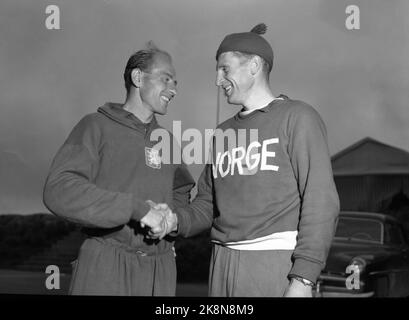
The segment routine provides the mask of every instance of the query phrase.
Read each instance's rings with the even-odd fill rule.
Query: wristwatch
[[[297,280],[302,283],[306,286],[314,287],[314,283],[311,281],[306,279],[299,276],[292,276],[291,279],[293,279]]]

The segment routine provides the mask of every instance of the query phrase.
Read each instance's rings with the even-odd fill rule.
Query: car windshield
[[[382,243],[382,222],[370,219],[347,217],[339,217],[335,238],[344,240],[357,241],[366,241],[373,242]]]

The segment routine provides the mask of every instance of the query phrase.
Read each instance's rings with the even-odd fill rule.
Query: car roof
[[[391,221],[398,222],[398,220],[392,216],[387,214],[370,212],[352,211],[341,211],[339,216],[346,217],[366,218],[381,220],[382,221]]]

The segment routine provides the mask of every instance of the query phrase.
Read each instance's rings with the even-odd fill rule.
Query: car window
[[[336,232],[335,237],[353,241],[368,241],[373,242],[382,243],[383,239],[383,227],[381,222],[373,219],[358,218],[350,217],[339,217],[337,228]]]
[[[394,224],[387,222],[385,223],[384,234],[384,239],[385,244],[397,245],[401,245],[402,243],[402,237],[401,232],[398,226]]]

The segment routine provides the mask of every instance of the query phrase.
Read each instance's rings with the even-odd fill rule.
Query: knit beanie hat
[[[261,35],[265,33],[268,27],[263,23],[262,23],[255,26],[250,32],[236,33],[231,34],[226,36],[220,45],[217,51],[216,56],[216,60],[218,59],[219,55],[225,52],[234,51],[238,51],[244,53],[257,55],[261,57],[272,67],[273,65],[274,56],[273,51],[270,45]]]

